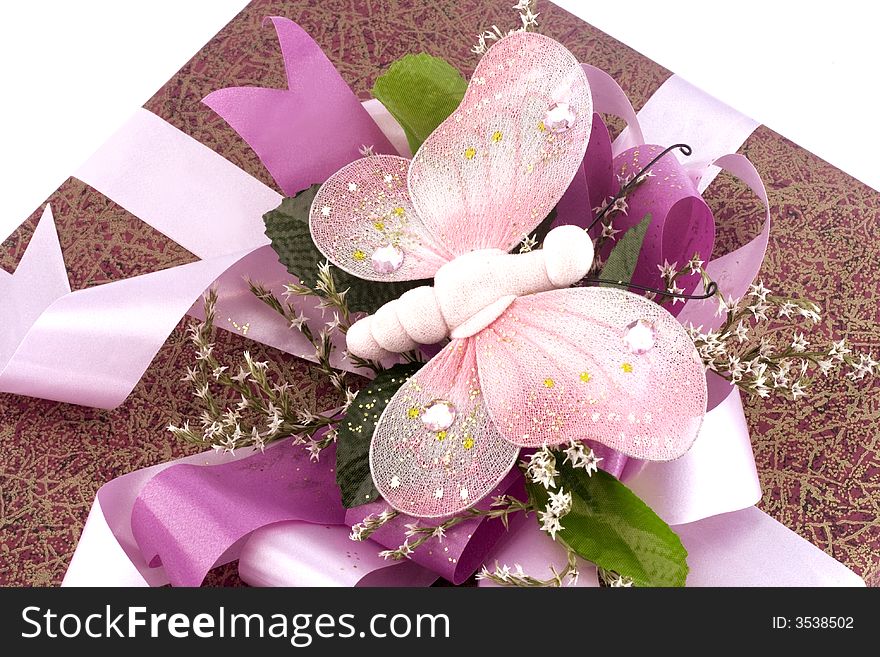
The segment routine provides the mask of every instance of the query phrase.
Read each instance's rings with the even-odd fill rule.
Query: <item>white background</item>
[[[873,187],[880,189],[880,169],[875,160],[880,151],[880,135],[871,123],[878,116],[880,47],[880,8],[866,0],[806,1],[732,0],[725,2],[706,0],[556,0],[561,5],[751,117],[775,129]],[[0,17],[0,130],[0,240],[6,237],[118,127],[245,5],[246,0],[14,0],[5,2]]]

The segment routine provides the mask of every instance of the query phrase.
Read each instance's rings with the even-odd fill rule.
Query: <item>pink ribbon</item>
[[[347,162],[357,159],[361,145],[373,146],[375,153],[395,153],[393,147],[377,125],[362,108],[361,104],[318,45],[296,24],[286,18],[270,17],[278,36],[288,81],[288,90],[247,87],[226,88],[211,93],[203,101],[230,124],[251,146],[285,194],[291,196],[312,184],[325,181],[340,168],[340,156]],[[332,134],[332,145],[326,142]]]
[[[216,280],[221,294],[218,306],[221,329],[252,323],[249,337],[306,358],[314,359],[311,344],[251,294],[242,276],[247,273],[280,295],[283,284],[292,280],[270,248],[263,232],[262,215],[279,204],[281,196],[200,143],[142,108],[75,173],[77,177],[200,257],[201,261],[71,293],[50,211],[46,211],[15,274],[0,273],[0,297],[17,323],[0,338],[0,391],[104,408],[116,407],[127,397],[173,328],[188,311],[200,315],[199,296]],[[357,157],[360,144],[374,145],[378,152],[393,148],[312,39],[290,20],[274,18],[292,87],[281,104],[304,121],[295,127],[289,116],[269,114],[262,95],[248,106],[246,94],[215,99],[229,117],[266,130],[266,134],[287,135],[278,150],[267,153],[275,173],[296,191],[319,181]],[[309,320],[322,320],[314,300],[294,299]],[[332,364],[343,369],[353,369],[337,348]],[[300,152],[316,153],[316,157],[300,158]]]
[[[201,582],[208,557],[184,551],[167,556],[165,566],[144,555],[135,537],[132,525],[133,510],[142,492],[160,475],[177,466],[213,471],[215,481],[228,477],[230,464],[239,463],[239,473],[254,472],[254,466],[284,467],[301,457],[287,445],[279,443],[267,448],[265,455],[244,449],[234,454],[208,452],[138,470],[110,481],[99,490],[61,586],[162,586],[174,581],[179,584]],[[341,524],[329,525],[295,521],[269,524],[247,535],[246,516],[237,525],[241,538],[236,540],[235,531],[223,527],[219,536],[195,533],[195,540],[214,555],[214,565],[222,565],[239,558],[241,576],[254,585],[267,584],[272,577],[275,585],[315,585],[333,582],[337,585],[405,585],[408,581],[424,586],[436,579],[436,575],[416,565],[385,561],[377,556],[381,546],[371,541],[354,545],[348,538],[349,528]],[[317,508],[305,511],[312,519],[329,518],[341,523],[342,511],[339,502],[330,497],[336,489],[331,483],[316,495]],[[223,524],[225,510],[202,505],[201,510],[209,525]],[[185,535],[192,527],[181,523],[181,515],[175,521],[157,529],[157,533]],[[140,507],[139,517],[154,521],[157,506],[151,504]],[[193,498],[170,500],[171,504],[202,504],[203,490]],[[287,561],[299,559],[297,567],[286,568],[274,560],[279,553],[286,554]],[[251,490],[266,480],[247,476],[240,480]],[[291,545],[310,546],[319,545],[318,549],[301,552],[284,552]],[[275,505],[276,518],[294,517],[292,510]],[[221,485],[218,493],[226,499],[235,496],[235,490]],[[329,462],[312,466],[322,476],[321,468],[329,472]],[[157,490],[155,486],[146,496],[155,502]],[[188,541],[177,544],[172,540],[169,545],[193,545]],[[293,491],[298,492],[298,482],[292,481]],[[231,509],[240,503],[233,499]],[[172,574],[165,567],[171,563]],[[305,566],[311,558],[313,566]]]
[[[326,524],[341,524],[345,516],[336,486],[334,473],[335,449],[330,447],[319,462],[312,461],[304,448],[286,441],[268,453],[257,453],[248,458],[214,466],[181,464],[165,469],[150,480],[140,492],[133,505],[131,519],[132,533],[150,567],[163,565],[171,583],[180,586],[198,586],[218,559],[232,546],[255,530],[278,522],[294,520]]]

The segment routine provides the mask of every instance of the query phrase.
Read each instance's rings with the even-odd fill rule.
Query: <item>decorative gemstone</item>
[[[554,133],[560,133],[569,130],[573,125],[576,118],[575,113],[567,103],[553,103],[548,109],[544,117],[543,124],[550,131]]]
[[[421,415],[421,420],[424,426],[429,430],[433,432],[438,432],[445,431],[454,423],[456,415],[456,411],[453,404],[445,400],[434,400],[425,407]]]
[[[372,254],[371,261],[373,269],[378,273],[388,274],[397,271],[402,265],[404,258],[404,252],[392,244],[386,246],[377,248]]]
[[[642,355],[648,352],[654,347],[656,339],[656,330],[654,324],[648,320],[640,319],[629,324],[624,337],[624,344],[631,353],[638,355]]]

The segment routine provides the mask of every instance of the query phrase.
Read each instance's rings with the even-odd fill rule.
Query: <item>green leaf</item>
[[[651,215],[647,214],[640,223],[630,228],[617,243],[611,252],[600,274],[601,278],[624,283],[629,283],[633,275],[646,233],[651,222]]]
[[[265,232],[282,264],[305,285],[314,286],[318,277],[318,266],[326,260],[314,244],[309,228],[309,213],[311,205],[320,185],[314,185],[292,197],[284,198],[278,207],[264,214]],[[387,283],[363,280],[336,268],[332,268],[332,274],[339,290],[348,289],[346,300],[351,311],[373,313],[385,303],[397,298],[406,291],[427,283],[423,281],[414,281]]]
[[[399,364],[379,373],[371,383],[361,390],[338,425],[338,432],[336,444],[336,481],[341,491],[343,504],[348,509],[373,501],[379,495],[374,485],[369,466],[369,447],[375,427],[379,418],[395,392],[421,367],[421,363]]]
[[[381,102],[404,129],[411,150],[414,154],[421,144],[459,105],[467,88],[467,82],[455,68],[442,59],[423,53],[406,55],[393,63],[387,71],[376,80],[371,94]]]
[[[601,470],[589,476],[583,468],[572,468],[570,464],[563,464],[564,454],[556,452],[559,475],[558,486],[572,495],[572,507],[570,512],[560,519],[564,529],[557,533],[557,538],[563,541],[579,555],[598,566],[631,578],[636,586],[684,586],[688,570],[686,561],[687,553],[678,536],[645,503],[614,477]],[[529,493],[541,508],[547,504],[548,492],[543,486],[528,482]]]

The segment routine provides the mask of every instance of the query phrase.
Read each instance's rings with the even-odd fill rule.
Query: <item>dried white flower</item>
[[[524,461],[520,464],[526,469],[526,473],[530,480],[534,483],[542,485],[547,489],[556,487],[556,478],[558,474],[556,467],[555,455],[545,446],[531,454],[528,461]]]
[[[539,512],[539,520],[541,523],[541,530],[548,533],[555,541],[556,533],[564,529],[560,522],[559,517],[551,511],[547,510]]]

